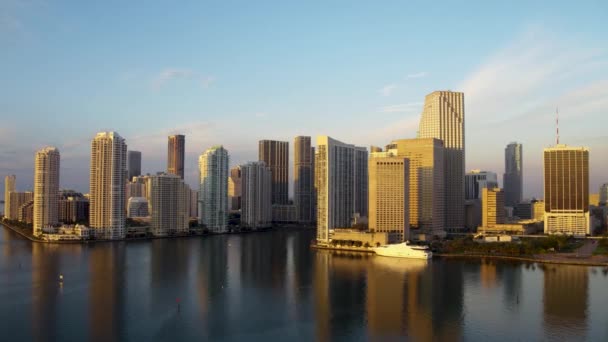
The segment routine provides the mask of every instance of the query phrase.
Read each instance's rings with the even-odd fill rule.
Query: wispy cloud
[[[424,72],[419,72],[411,74],[408,74],[406,78],[408,79],[421,78],[422,78],[427,76],[427,72],[422,71]]]
[[[382,107],[378,109],[378,112],[387,113],[408,113],[418,111],[420,111],[423,104],[422,102],[411,102],[413,103],[398,104],[386,106]]]
[[[392,95],[393,91],[397,88],[397,85],[395,84],[390,84],[381,88],[379,91],[381,95],[386,97]]]
[[[164,86],[169,83],[176,80],[198,80],[201,87],[205,88],[209,88],[213,82],[215,82],[215,77],[202,75],[191,69],[185,68],[167,68],[158,73],[158,75],[153,79],[152,85],[155,90],[159,90]]]

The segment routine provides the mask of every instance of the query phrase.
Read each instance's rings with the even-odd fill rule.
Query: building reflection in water
[[[39,341],[59,339],[56,324],[58,320],[58,302],[61,291],[61,286],[58,280],[60,272],[60,266],[58,249],[60,246],[53,244],[31,243],[32,269],[32,328],[33,340]]]
[[[125,271],[125,242],[115,242],[113,243],[101,243],[91,245],[89,249],[89,260],[90,264],[89,271],[90,276],[89,289],[89,340],[96,341],[114,341],[124,339],[126,329],[124,325],[125,299],[124,293],[127,286]]]
[[[545,332],[548,336],[549,340],[583,340],[587,330],[587,317],[589,282],[589,270],[587,267],[564,265],[549,265],[542,266],[544,277],[544,292],[543,299]]]

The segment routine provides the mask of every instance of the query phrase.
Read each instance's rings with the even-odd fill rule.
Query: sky
[[[290,141],[297,135],[325,135],[360,146],[385,145],[394,139],[415,137],[425,95],[439,89],[465,92],[466,168],[494,171],[502,178],[505,146],[514,140],[524,145],[524,197],[542,197],[542,149],[555,144],[555,111],[559,107],[560,143],[590,147],[591,193],[608,180],[608,43],[608,1],[499,1],[220,1],[84,1],[0,0],[0,176],[16,173],[18,191],[32,189],[34,152],[48,145],[58,147],[61,153],[61,187],[88,192],[90,142],[96,132],[114,130],[126,139],[129,149],[141,151],[143,173],[166,170],[167,134],[186,134],[186,182],[195,187],[198,156],[212,145],[222,144],[230,153],[232,166],[257,159],[257,140],[265,139]]]

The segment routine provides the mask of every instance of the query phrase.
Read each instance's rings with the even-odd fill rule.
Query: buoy
[[[63,282],[63,276],[61,273],[59,276],[59,281],[62,282]]]

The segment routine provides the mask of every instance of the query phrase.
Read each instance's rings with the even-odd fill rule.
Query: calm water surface
[[[408,340],[412,341],[445,340],[499,341],[580,340],[608,341],[608,275],[602,268],[596,268],[481,261],[434,260],[428,263],[369,256],[353,256],[310,250],[308,246],[315,233],[309,231],[274,232],[201,238],[70,245],[33,244],[4,228],[0,229],[0,340],[51,340],[78,341],[93,340],[168,341],[191,340],[236,341],[277,340]],[[64,285],[57,281],[59,273],[64,275]]]

